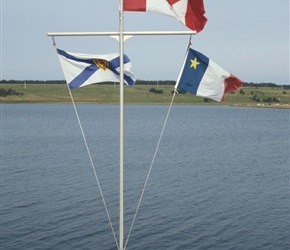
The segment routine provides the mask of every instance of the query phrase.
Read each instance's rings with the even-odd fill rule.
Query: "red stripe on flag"
[[[187,11],[185,17],[186,26],[192,30],[196,30],[198,32],[202,31],[207,21],[207,18],[204,16],[205,12],[203,1],[204,0],[188,0]]]
[[[233,91],[238,90],[243,83],[243,81],[242,81],[233,75],[231,74],[229,78],[225,79],[224,84],[225,89],[224,93],[228,93]]]
[[[124,0],[124,11],[146,11],[146,0]]]
[[[227,93],[229,93],[239,89],[243,83],[243,81],[242,81],[236,77],[234,75],[230,74],[230,77],[225,79],[224,84],[224,94]],[[221,100],[223,103],[224,99],[224,95]]]

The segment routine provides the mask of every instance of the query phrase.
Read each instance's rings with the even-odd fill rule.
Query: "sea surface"
[[[278,109],[219,106],[200,106],[174,105],[171,110],[137,217],[126,249],[169,250],[216,249],[227,250],[290,250],[289,147],[289,110]],[[107,216],[73,107],[69,104],[1,104],[1,237],[0,250],[89,249],[114,250],[117,246]],[[168,109],[168,105],[125,105],[125,154],[124,158],[125,200],[125,241],[128,234],[136,208],[155,150]],[[114,230],[118,239],[119,231],[119,105],[94,105],[78,104],[77,109],[111,218]]]

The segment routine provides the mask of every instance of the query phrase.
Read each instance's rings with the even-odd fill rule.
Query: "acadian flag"
[[[224,94],[239,89],[243,82],[239,79],[226,71],[204,55],[199,52],[189,48],[187,52],[186,58],[175,87],[175,89],[180,89],[202,97],[208,98],[219,102],[224,100]]]
[[[66,81],[70,89],[81,87],[92,84],[102,82],[114,82],[119,81],[119,76],[120,58],[118,53],[112,54],[100,55],[84,54],[67,52],[59,49],[57,51]],[[126,84],[132,86],[135,82],[133,73],[131,71],[131,62],[129,58],[124,54],[124,80]]]
[[[198,32],[202,31],[208,19],[204,16],[205,12],[203,0],[124,0],[124,11],[129,11],[154,12],[162,14],[168,15],[177,19],[190,29]]]

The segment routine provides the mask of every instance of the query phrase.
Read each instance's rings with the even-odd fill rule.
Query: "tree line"
[[[1,80],[0,83],[5,84],[25,84],[23,83],[30,84],[65,84],[67,83],[63,80]],[[141,80],[137,79],[136,82],[137,85],[153,85],[157,86],[170,85],[175,85],[177,81],[169,80],[162,80],[158,81],[148,80]],[[246,82],[241,86],[246,87],[281,87],[281,85],[278,85],[274,83],[264,83],[266,82],[258,83],[250,82],[248,83]],[[113,85],[116,83],[110,82],[103,82],[102,85]],[[282,85],[284,90],[285,89],[290,89],[290,85]]]

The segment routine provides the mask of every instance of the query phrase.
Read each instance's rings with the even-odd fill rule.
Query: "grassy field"
[[[71,99],[66,85],[58,84],[27,84],[25,89],[24,84],[1,84],[1,88],[7,90],[12,89],[23,95],[14,95],[3,97],[1,97],[0,103],[71,103]],[[275,88],[261,87],[243,87],[242,90],[243,94],[238,91],[225,95],[225,101],[220,104],[227,105],[260,106],[289,107],[290,101],[290,90],[283,90],[279,87]],[[171,103],[173,86],[160,86],[136,85],[132,87],[124,86],[124,100],[126,104],[166,104]],[[116,104],[119,104],[119,86],[107,85],[92,85],[72,90],[73,97],[76,103]],[[221,105],[217,102],[213,101],[205,102],[203,98],[186,93],[177,95],[174,100],[174,104],[200,104]],[[162,90],[163,94],[157,94],[148,91],[152,88],[158,90]],[[270,98],[275,98],[276,101],[268,102],[262,101]],[[258,98],[261,102],[256,102]]]

